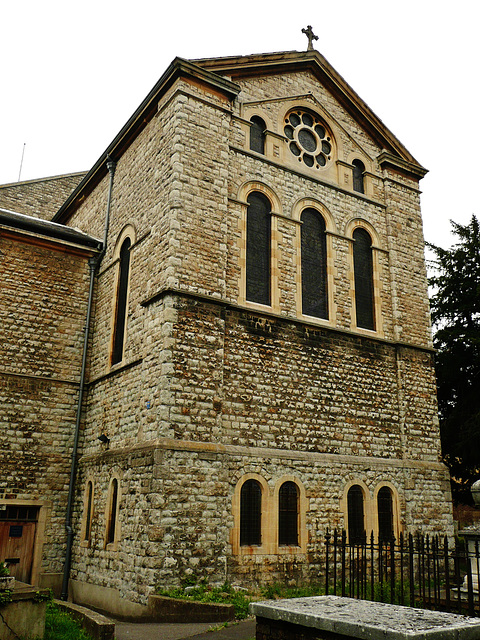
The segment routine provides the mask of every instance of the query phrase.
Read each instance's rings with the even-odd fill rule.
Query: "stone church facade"
[[[51,516],[66,507],[70,462],[61,457],[75,447],[73,428],[79,386],[83,388],[71,505],[70,594],[79,601],[119,613],[140,614],[156,584],[173,585],[189,576],[245,585],[287,580],[301,582],[318,580],[325,529],[343,526],[352,540],[372,531],[376,537],[417,531],[453,533],[448,472],[441,463],[433,359],[423,246],[419,183],[426,171],[317,51],[307,51],[188,61],[176,58],[106,151],[54,214],[53,220],[29,229],[26,218],[6,210],[0,218],[1,251],[8,240],[26,264],[32,250],[63,256],[68,269],[58,261],[34,278],[60,283],[58,310],[70,329],[52,343],[46,313],[36,321],[45,334],[27,335],[22,363],[13,323],[1,379],[5,398],[14,408],[23,392],[18,379],[34,388],[31,410],[39,413],[21,422],[13,408],[7,416],[6,449],[35,421],[37,432],[48,433],[47,421],[54,421],[48,456],[54,456],[62,481],[51,477],[52,465],[23,479],[2,475],[5,506],[44,500],[42,535],[36,540],[36,581],[56,583],[64,560],[65,524]],[[36,387],[42,378],[68,381],[68,400],[55,400],[56,418]],[[91,312],[87,365],[82,383],[81,346],[87,306]],[[39,347],[52,366],[42,374],[31,358]],[[20,267],[13,265],[10,308],[16,309],[15,289]],[[47,305],[48,289],[37,293],[40,312]],[[22,436],[33,453],[44,442]],[[76,308],[69,308],[77,287],[79,293]],[[15,464],[22,468],[21,446]],[[64,373],[56,370],[60,355]]]

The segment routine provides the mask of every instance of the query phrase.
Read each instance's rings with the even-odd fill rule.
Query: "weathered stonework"
[[[363,489],[365,528],[378,532],[377,496],[380,487],[388,487],[393,498],[393,530],[452,533],[448,472],[441,463],[418,182],[425,171],[316,51],[188,62],[176,59],[107,153],[117,162],[112,183],[105,164],[98,162],[53,219],[102,238],[108,200],[110,204],[107,239],[96,280],[75,507],[76,542],[73,549],[71,577],[78,597],[93,605],[137,614],[157,584],[174,585],[189,575],[239,583],[316,580],[320,572],[325,528],[348,527],[347,491],[355,484]],[[301,216],[304,209],[315,208],[326,221],[328,317],[323,319],[302,315]],[[252,191],[265,195],[271,206],[270,278],[271,304],[252,303],[246,294],[247,200]],[[324,169],[302,165],[289,149],[283,123],[293,108],[315,112],[330,132],[331,156]],[[374,331],[357,326],[352,232],[361,227],[372,239]],[[240,493],[244,481],[254,479],[262,490],[262,540],[257,546],[240,543]],[[298,545],[278,544],[278,493],[283,482],[293,482],[298,490]],[[250,118],[255,115],[266,121],[265,154],[249,150]],[[119,359],[112,358],[121,286],[126,306],[125,332]],[[352,163],[357,158],[365,165],[364,193],[353,190]],[[128,280],[121,280],[121,255],[125,240],[130,242]],[[10,346],[12,356],[27,348],[34,336],[22,346]]]

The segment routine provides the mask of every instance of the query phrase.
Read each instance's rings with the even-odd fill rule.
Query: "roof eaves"
[[[103,245],[101,241],[75,228],[70,227],[50,221],[0,208],[0,225],[16,230],[42,235],[47,238],[75,243],[95,252],[99,251]]]

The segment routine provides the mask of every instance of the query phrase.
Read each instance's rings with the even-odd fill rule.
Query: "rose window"
[[[324,167],[331,158],[332,146],[331,138],[325,127],[317,117],[307,112],[297,110],[291,113],[286,117],[284,127],[284,132],[289,141],[289,148],[293,155],[297,157],[299,161],[310,167],[319,168]]]

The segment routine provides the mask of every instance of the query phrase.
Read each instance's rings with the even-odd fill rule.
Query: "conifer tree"
[[[469,224],[463,226],[452,221],[453,232],[459,240],[448,250],[426,243],[435,257],[428,265],[433,269],[430,277],[432,318],[434,334],[434,346],[437,351],[436,364],[440,424],[443,456],[445,462],[450,468],[454,501],[464,503],[470,502],[470,484],[480,477],[480,234],[479,221],[474,214]]]

